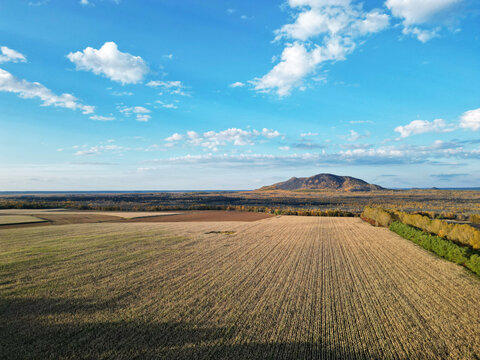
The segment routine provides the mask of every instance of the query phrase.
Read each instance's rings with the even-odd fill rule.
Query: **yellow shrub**
[[[366,207],[362,215],[362,217],[373,220],[377,226],[389,226],[393,221],[397,219],[404,224],[409,225],[422,230],[426,232],[434,234],[465,245],[469,245],[475,249],[480,249],[480,229],[475,228],[467,224],[457,224],[451,223],[438,219],[431,219],[430,217],[419,214],[411,214],[400,211],[394,211],[390,212],[380,208],[376,208]]]

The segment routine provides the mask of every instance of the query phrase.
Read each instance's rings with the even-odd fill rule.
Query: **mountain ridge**
[[[370,191],[387,190],[379,185],[368,183],[364,180],[348,176],[341,176],[327,173],[323,173],[308,177],[300,177],[302,178],[293,177],[288,180],[260,188],[259,190],[330,190],[354,192],[359,191]]]

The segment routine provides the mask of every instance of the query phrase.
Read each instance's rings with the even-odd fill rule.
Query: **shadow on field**
[[[96,321],[94,315],[96,311],[108,309],[112,310],[116,307],[110,302],[101,303],[85,300],[45,299],[0,299],[0,359],[7,359],[234,359],[359,359],[382,358],[378,355],[328,348],[319,343],[260,343],[232,344],[239,333],[238,328],[210,327],[199,327],[183,322],[153,322],[134,319],[109,322]],[[127,318],[128,314],[125,310],[122,318]]]

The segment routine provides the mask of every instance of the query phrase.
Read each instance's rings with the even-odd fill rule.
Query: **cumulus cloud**
[[[76,70],[90,71],[97,75],[103,75],[111,80],[119,82],[123,84],[133,84],[141,82],[148,72],[148,67],[141,57],[132,55],[128,53],[124,53],[118,50],[118,45],[114,42],[106,42],[99,50],[89,47],[81,51],[67,54],[67,58],[76,65]]]
[[[404,126],[400,126],[396,127],[394,131],[399,133],[401,138],[405,138],[414,135],[426,133],[431,132],[449,132],[454,130],[452,126],[450,126],[442,119],[436,119],[432,122],[425,120],[415,120],[408,124]]]
[[[166,138],[165,137],[165,141],[170,142],[179,141],[183,139],[184,137],[184,136],[178,133],[175,133],[170,136]]]
[[[286,44],[278,63],[264,76],[251,81],[256,91],[269,93],[276,92],[280,97],[289,95],[294,88],[302,88],[304,79],[309,75],[315,72],[319,65],[328,61],[338,61],[345,60],[346,56],[355,49],[360,38],[381,31],[389,25],[389,16],[379,10],[374,9],[369,12],[364,11],[361,6],[352,4],[350,0],[289,0],[288,4],[297,14],[293,23],[285,25],[276,31],[275,41],[285,40]]]
[[[272,91],[276,91],[277,95],[281,97],[291,94],[292,87],[299,86],[304,77],[311,73],[321,61],[319,52],[320,48],[316,48],[313,52],[309,52],[305,45],[297,42],[289,45],[283,50],[281,57],[281,62],[276,65],[272,70],[261,78],[257,78],[252,81],[255,89],[260,92],[268,93]]]
[[[229,85],[231,88],[244,87],[245,85],[244,83],[240,82],[235,82]]]
[[[436,15],[448,9],[454,5],[459,3],[463,0],[387,0],[385,4],[390,10],[395,17],[403,18],[406,26],[425,23],[430,20]]]
[[[229,145],[240,146],[254,145],[254,139],[257,138],[262,137],[266,139],[272,139],[280,136],[281,135],[278,131],[264,128],[260,131],[256,130],[246,130],[236,128],[232,128],[218,132],[210,131],[201,134],[194,131],[189,131],[184,135],[176,133],[165,139],[169,144],[167,145],[172,146],[171,143],[185,140],[188,145],[197,146],[214,151],[218,151],[218,148]]]
[[[425,28],[424,26],[433,20],[438,15],[444,13],[450,9],[455,5],[461,2],[463,0],[387,0],[385,4],[395,17],[402,19],[403,27],[404,25],[403,33],[416,36],[419,41],[425,42],[438,35],[439,28]]]
[[[11,62],[17,63],[18,62],[26,62],[27,60],[25,56],[19,52],[15,50],[9,48],[5,46],[1,46],[0,49],[0,63]]]
[[[0,91],[9,92],[18,94],[19,97],[28,99],[37,98],[43,102],[41,106],[51,106],[65,108],[73,110],[81,110],[83,114],[91,114],[95,111],[93,106],[81,104],[75,96],[65,93],[66,94],[57,95],[43,85],[37,82],[30,82],[16,77],[10,73],[0,68]]]
[[[471,110],[464,113],[461,117],[460,123],[460,127],[471,130],[475,131],[480,130],[480,107],[479,109]]]

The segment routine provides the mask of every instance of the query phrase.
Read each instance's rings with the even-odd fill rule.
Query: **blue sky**
[[[0,3],[0,190],[106,190],[251,189],[296,176],[309,176],[324,172],[358,177],[388,187],[480,187],[480,5],[474,0],[397,0],[375,1],[332,0],[282,0],[250,1],[220,0],[144,0],[5,0]]]

